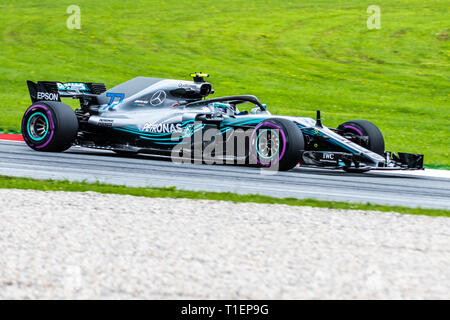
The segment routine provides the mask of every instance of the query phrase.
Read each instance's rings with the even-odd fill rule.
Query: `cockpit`
[[[208,106],[212,112],[212,113],[216,114],[220,114],[230,116],[237,116],[250,114],[247,110],[240,111],[237,106],[237,102],[232,103],[218,102],[212,102],[214,103],[209,103]],[[256,108],[252,108],[250,113],[255,114],[260,113],[263,111],[258,107],[254,107]]]

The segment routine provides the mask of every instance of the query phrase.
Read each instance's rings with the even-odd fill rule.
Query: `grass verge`
[[[130,187],[100,183],[75,182],[56,180],[39,180],[28,178],[19,178],[0,175],[0,188],[28,189],[48,191],[57,191],[78,192],[91,191],[108,194],[117,194],[150,197],[199,199],[212,200],[221,200],[235,202],[279,204],[283,204],[293,206],[305,206],[338,209],[361,210],[368,210],[432,216],[450,216],[450,210],[441,210],[378,205],[368,203],[364,204],[344,202],[313,200],[313,199],[275,198],[273,197],[251,194],[242,195],[229,192],[217,192],[195,191],[179,190],[174,187],[158,188],[144,188]]]
[[[431,169],[446,170],[450,170],[450,166],[446,165],[424,165],[425,168]]]
[[[316,109],[321,109],[325,126],[334,128],[345,121],[362,118],[375,123],[384,134],[387,150],[425,154],[426,165],[450,166],[449,148],[450,130],[450,72],[449,9],[448,0],[371,1],[367,0],[267,1],[222,0],[212,1],[143,0],[135,1],[109,0],[67,0],[51,1],[29,0],[1,0],[0,5],[0,24],[2,28],[0,44],[0,127],[9,131],[20,131],[21,117],[30,103],[25,80],[46,80],[104,82],[109,88],[137,76],[146,76],[189,80],[188,74],[195,71],[209,72],[217,96],[252,94],[258,96],[273,114],[314,117]],[[66,10],[73,3],[81,8],[81,29],[68,29],[66,23],[69,17]],[[381,9],[381,28],[368,30],[367,22],[371,15],[366,9],[375,3]],[[65,99],[74,108],[78,101]]]

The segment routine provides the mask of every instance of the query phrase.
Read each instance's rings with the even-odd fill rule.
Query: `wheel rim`
[[[27,124],[27,128],[29,137],[35,141],[39,141],[43,140],[46,136],[49,130],[49,125],[48,121],[47,116],[40,112],[37,112],[32,115],[29,119]]]
[[[256,150],[259,156],[264,159],[270,159],[277,155],[278,155],[278,151],[280,146],[280,141],[279,136],[274,130],[270,129],[262,129],[258,135],[256,141]]]
[[[286,151],[287,145],[287,141],[285,133],[281,126],[270,121],[263,121],[256,126],[251,135],[250,140],[250,154],[253,160],[259,165],[266,167],[272,166],[282,160]],[[261,157],[261,153],[258,149],[257,139],[261,132],[261,131],[266,129],[271,130],[277,134],[278,140],[278,145],[279,149],[274,152],[272,156],[268,159]],[[275,157],[276,154],[279,157]]]

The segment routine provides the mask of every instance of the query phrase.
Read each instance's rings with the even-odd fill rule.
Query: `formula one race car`
[[[107,90],[105,84],[73,82],[66,83],[50,81],[27,82],[32,103],[23,116],[22,125],[23,137],[28,146],[37,151],[61,152],[74,145],[91,148],[112,150],[120,154],[146,153],[171,156],[210,163],[244,164],[264,167],[276,165],[276,170],[289,170],[297,165],[327,168],[358,172],[373,170],[423,169],[423,155],[415,154],[386,152],[383,137],[380,131],[373,123],[363,120],[355,120],[344,122],[335,129],[324,127],[318,110],[316,119],[301,117],[271,115],[266,106],[253,95],[230,96],[206,99],[214,91],[210,83],[204,81],[208,74],[194,73],[192,81],[138,77]],[[61,102],[61,98],[80,99],[80,108],[74,111],[68,105]],[[250,112],[238,110],[238,104],[250,103],[253,107]]]

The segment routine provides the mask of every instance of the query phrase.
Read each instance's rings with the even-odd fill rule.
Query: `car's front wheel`
[[[300,130],[293,122],[286,119],[280,119],[276,118],[262,121],[254,129],[250,138],[250,163],[254,162],[261,167],[269,167],[281,171],[286,171],[292,169],[299,163],[301,151],[304,149],[304,139]]]
[[[355,139],[354,142],[373,152],[378,154],[383,155],[385,151],[385,144],[383,136],[381,132],[376,125],[366,120],[351,120],[344,123],[338,126],[338,130],[344,134],[344,135],[348,134],[351,136],[355,136],[355,138],[362,137],[368,137],[367,141]]]

